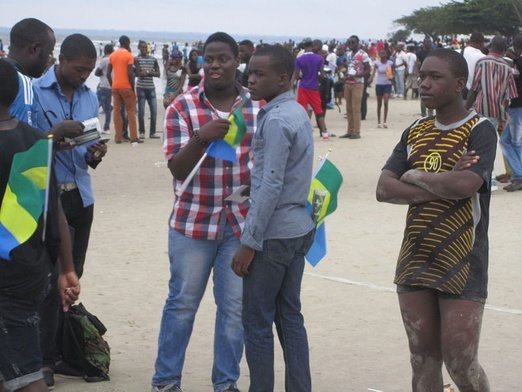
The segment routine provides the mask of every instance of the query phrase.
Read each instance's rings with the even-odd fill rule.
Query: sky
[[[449,0],[271,0],[246,1],[236,0],[92,0],[85,1],[43,0],[3,0],[0,9],[0,27],[10,28],[21,19],[28,17],[35,17],[50,25],[53,29],[66,28],[142,31],[193,32],[209,33],[220,31],[242,35],[325,38],[346,38],[353,34],[357,35],[362,39],[373,39],[384,38],[401,27],[393,25],[393,20],[412,13],[416,9],[448,3]]]

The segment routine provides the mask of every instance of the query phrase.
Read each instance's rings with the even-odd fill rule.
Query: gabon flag
[[[0,207],[0,257],[9,261],[11,250],[27,241],[36,231],[41,215],[47,211],[49,182],[52,154],[52,139],[44,139],[37,141],[29,150],[14,154],[7,186]]]

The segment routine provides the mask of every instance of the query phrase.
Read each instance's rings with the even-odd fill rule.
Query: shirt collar
[[[59,88],[57,89],[61,91],[59,84],[56,77],[56,70],[59,65],[54,65],[41,77],[39,79],[41,88],[44,89]],[[90,88],[84,84],[75,88],[75,92],[78,91],[86,91]]]
[[[239,105],[240,107],[240,102],[245,102],[250,98],[250,94],[237,82],[233,82],[235,83],[234,88],[235,86],[238,96],[235,101],[232,108],[231,107],[231,112],[235,110]],[[197,96],[201,102],[208,102],[210,105],[210,102],[206,96],[205,92],[204,83],[204,79],[197,87]]]
[[[259,110],[264,112],[266,112],[265,113],[276,107],[282,103],[287,102],[285,101],[295,100],[295,96],[292,90],[290,90],[281,94],[280,94],[273,99],[269,102],[268,102]]]

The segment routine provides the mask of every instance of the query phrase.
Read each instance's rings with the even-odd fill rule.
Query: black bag
[[[101,321],[95,316],[86,310],[82,303],[71,306],[68,312],[64,314],[64,319],[62,339],[62,361],[57,365],[55,373],[83,377],[86,382],[97,382],[110,380],[108,375],[110,362],[110,348],[108,343],[101,337],[107,330]]]

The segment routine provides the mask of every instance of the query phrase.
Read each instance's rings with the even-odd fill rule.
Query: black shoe
[[[137,140],[131,140],[131,143],[144,143],[144,140],[140,139],[135,139]]]
[[[52,371],[48,370],[44,371],[43,372],[43,377],[46,384],[49,390],[51,390],[53,389],[55,384],[54,379],[54,375]]]
[[[160,139],[161,137],[157,135],[153,134],[152,133],[149,137],[152,139]]]
[[[122,141],[125,142],[130,142],[130,138],[128,137],[122,137]]]
[[[331,133],[330,132],[329,137],[336,137],[336,134]]]
[[[359,139],[361,138],[360,134],[352,134],[347,137],[350,139]]]
[[[351,138],[351,134],[346,133],[346,134],[340,136],[339,138]]]

